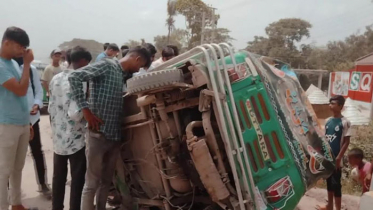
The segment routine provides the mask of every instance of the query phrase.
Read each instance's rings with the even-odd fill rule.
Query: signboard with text
[[[372,88],[373,82],[372,84],[373,68],[372,72],[360,71],[338,72],[334,72],[330,73],[330,81],[329,88],[330,96],[337,95],[342,95],[351,99],[364,102],[371,103],[372,99],[372,92],[373,86]]]
[[[331,95],[341,95],[347,97],[348,95],[350,81],[349,83],[350,75],[350,73],[348,72],[332,72],[330,76],[331,80],[330,86],[332,87],[330,89]]]

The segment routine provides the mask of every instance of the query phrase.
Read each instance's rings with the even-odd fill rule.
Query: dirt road
[[[37,207],[41,210],[51,210],[51,201],[46,200],[40,196],[37,192],[37,185],[35,175],[33,160],[30,153],[28,151],[25,167],[23,173],[23,180],[22,184],[23,196],[23,201],[26,207]],[[53,145],[51,137],[51,131],[48,116],[42,116],[40,124],[42,143],[45,154],[47,167],[48,181],[50,185],[52,183],[53,161]],[[321,189],[311,189],[303,198],[300,203],[297,210],[314,210],[316,205],[320,204],[321,205],[325,204],[326,195],[326,191]],[[343,206],[345,210],[357,210],[358,207],[359,197],[347,195],[343,197]],[[65,196],[65,209],[68,209],[69,198],[70,192],[70,188],[67,184]]]
[[[27,155],[26,160],[25,166],[23,172],[22,188],[23,194],[23,202],[26,207],[37,207],[41,210],[50,210],[52,206],[50,201],[47,200],[40,196],[39,195],[36,181],[35,174],[33,159],[31,155],[29,150]],[[53,163],[53,144],[51,136],[51,130],[49,122],[49,116],[41,116],[40,126],[41,138],[46,161],[47,168],[48,182],[51,186],[52,183]],[[69,209],[68,208],[70,189],[68,185],[66,189],[65,202],[65,209]]]
[[[327,193],[326,190],[322,189],[315,188],[310,190],[309,190],[300,202],[297,209],[295,210],[315,210],[317,205],[318,205],[322,206],[326,204],[327,197]],[[357,210],[358,208],[359,201],[360,197],[348,195],[343,195],[342,198],[342,209],[345,210]]]

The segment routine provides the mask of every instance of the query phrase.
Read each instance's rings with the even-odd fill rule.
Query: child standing
[[[341,210],[341,199],[342,195],[341,188],[341,179],[342,171],[341,173],[342,161],[343,157],[347,149],[350,142],[350,129],[351,125],[349,121],[343,116],[341,112],[344,105],[345,101],[344,97],[340,95],[336,95],[329,99],[329,106],[334,115],[326,120],[325,129],[326,134],[325,135],[326,139],[329,143],[332,151],[336,159],[336,169],[333,173],[327,180],[328,204],[324,207],[319,207],[319,209],[324,210],[333,210],[333,200],[335,200],[335,207],[337,210]]]
[[[354,148],[348,152],[348,157],[349,163],[353,168],[357,168],[358,172],[358,181],[363,187],[363,191],[362,193],[368,192],[369,190],[368,186],[364,183],[364,181],[367,175],[370,173],[371,163],[363,160],[364,158],[364,154],[362,150],[358,148]]]
[[[369,187],[372,192],[373,190],[373,182],[372,178],[373,170],[373,160],[372,158],[371,166],[364,180],[364,183],[369,190]]]

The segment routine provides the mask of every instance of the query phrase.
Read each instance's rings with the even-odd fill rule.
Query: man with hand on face
[[[26,95],[29,87],[30,75],[29,69],[34,58],[32,50],[27,48],[30,42],[27,33],[23,30],[16,27],[8,27],[5,32],[2,39],[0,53],[0,145],[0,210],[8,210],[10,204],[13,210],[23,210],[27,209],[21,204],[21,187],[22,171],[24,166],[29,140],[33,138],[32,126],[30,126],[30,111]],[[11,59],[17,57],[23,57],[24,63],[23,71],[20,76],[19,67],[16,61]],[[8,192],[8,183],[9,185],[9,195]]]
[[[76,101],[78,107],[83,113],[84,117],[88,123],[89,130],[87,134],[86,148],[87,164],[86,180],[83,191],[82,200],[82,210],[90,210],[94,209],[94,199],[96,195],[96,210],[105,210],[109,190],[115,170],[116,160],[119,153],[122,139],[121,131],[123,107],[123,85],[126,81],[133,73],[138,72],[141,67],[150,67],[150,55],[147,49],[140,47],[135,47],[129,51],[125,57],[119,60],[105,59],[71,73],[69,77],[72,99]],[[90,81],[90,90],[89,103],[87,102],[86,97],[82,89],[83,87],[82,82]]]

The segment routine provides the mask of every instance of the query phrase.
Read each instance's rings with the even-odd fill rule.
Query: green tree
[[[201,0],[177,0],[175,6],[177,13],[182,15],[185,17],[188,34],[188,50],[200,44],[201,37],[202,33],[202,17],[205,12],[205,31],[204,33],[205,37],[211,37],[211,33],[215,33],[215,40],[212,40],[212,42],[229,42],[234,39],[229,36],[229,30],[225,28],[219,28],[212,31],[212,26],[217,24],[220,17],[219,15],[212,12],[214,11]],[[213,19],[213,14],[215,15]]]
[[[263,55],[270,56],[284,61],[293,65],[297,67],[305,64],[302,49],[298,49],[295,43],[299,43],[302,39],[310,36],[309,29],[312,27],[310,23],[304,20],[295,18],[290,18],[288,19],[281,19],[268,25],[265,30],[267,37],[259,36],[255,36],[253,41],[248,42],[247,50],[256,53]]]
[[[306,62],[310,68],[317,68],[324,69],[332,71],[341,71],[350,69],[354,67],[354,64],[357,59],[363,56],[373,52],[373,26],[367,26],[365,32],[359,35],[355,34],[349,36],[342,41],[330,41],[326,46],[322,48],[316,47],[312,47],[311,52],[306,58]]]
[[[185,17],[187,29],[190,35],[189,38],[188,48],[191,48],[197,45],[197,44],[201,38],[202,19],[202,15],[204,11],[206,15],[206,17],[208,17],[211,11],[208,7],[203,1],[199,0],[177,0],[175,5],[176,9],[177,12]]]
[[[293,19],[282,19],[268,25],[265,29],[267,36],[255,36],[253,41],[248,42],[247,50],[263,55],[274,57],[289,63],[295,68],[323,69],[333,71],[341,71],[353,68],[356,60],[363,56],[373,52],[373,25],[367,26],[365,31],[361,34],[354,34],[340,41],[331,41],[326,44],[326,46],[318,47],[311,44],[309,45],[297,45],[301,40],[310,36],[309,28],[311,28],[311,24],[304,20],[291,18]]]
[[[168,43],[169,43],[171,33],[175,28],[175,24],[174,26],[175,21],[174,17],[175,17],[177,13],[176,12],[176,1],[174,0],[168,0],[167,4],[167,8],[168,18],[166,20],[166,25],[168,28],[167,44]]]
[[[248,46],[246,49],[252,52],[262,55],[267,55],[269,54],[270,46],[269,39],[261,36],[254,36],[254,40],[249,42],[248,41]]]
[[[188,43],[188,34],[186,30],[180,29],[176,29],[174,30],[173,30],[169,37],[164,35],[159,35],[155,37],[154,38],[154,44],[157,49],[158,52],[160,52],[163,48],[169,44],[171,44],[176,46],[179,48],[180,52],[182,52],[186,50]]]
[[[284,46],[289,49],[296,49],[294,42],[298,42],[300,41],[305,37],[309,37],[310,35],[309,30],[312,26],[310,23],[304,20],[296,18],[291,18],[287,19],[280,19],[279,21],[272,23],[268,26],[265,29],[266,33],[273,44],[275,44],[280,47]]]
[[[207,37],[211,37],[212,35],[210,34],[215,33],[215,37],[213,41],[215,43],[220,43],[225,42],[229,43],[234,40],[229,34],[230,32],[231,31],[225,28],[218,28],[214,30],[212,29],[206,29],[205,32],[204,32]]]

